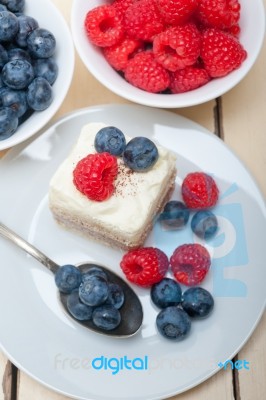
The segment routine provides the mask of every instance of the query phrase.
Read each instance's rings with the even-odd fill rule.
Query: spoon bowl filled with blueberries
[[[138,297],[132,289],[125,281],[112,271],[106,267],[88,262],[82,263],[76,266],[68,264],[60,266],[14,232],[4,225],[0,223],[0,235],[8,239],[39,261],[53,273],[55,278],[55,283],[59,291],[59,295],[62,306],[69,316],[84,327],[101,334],[120,338],[129,337],[135,334],[140,330],[143,319],[143,312],[141,303]]]

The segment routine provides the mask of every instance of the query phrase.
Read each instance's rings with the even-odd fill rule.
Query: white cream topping
[[[58,207],[67,210],[84,219],[88,216],[96,222],[109,226],[116,231],[122,231],[128,235],[133,236],[144,226],[154,206],[158,201],[158,197],[173,171],[176,161],[176,156],[171,152],[162,147],[157,145],[159,156],[158,160],[154,166],[149,170],[145,172],[134,172],[125,165],[119,156],[118,161],[119,171],[115,183],[115,192],[109,199],[100,202],[90,200],[77,189],[73,183],[73,171],[78,161],[91,153],[95,153],[94,140],[96,133],[105,125],[101,123],[89,123],[83,127],[79,138],[71,153],[58,169],[50,182],[49,199],[51,206]],[[126,141],[131,140],[127,136]]]

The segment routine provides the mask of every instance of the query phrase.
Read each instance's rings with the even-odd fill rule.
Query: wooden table
[[[222,97],[199,106],[171,111],[186,116],[202,125],[226,142],[246,165],[254,176],[264,195],[266,195],[266,182],[265,178],[266,162],[266,97],[265,82],[266,60],[266,42],[253,69],[238,86]],[[266,400],[266,315],[264,315],[252,336],[236,358],[249,360],[250,366],[250,371],[222,370],[204,383],[191,390],[171,399],[186,400]],[[92,77],[85,68],[77,55],[73,81],[65,101],[54,118],[55,120],[67,112],[83,107],[100,104],[115,103],[126,103],[126,101],[110,92]],[[40,385],[15,367],[4,355],[0,353],[0,375],[2,379],[2,387],[0,387],[0,400],[68,400],[65,396],[59,395]],[[71,6],[71,0],[52,0],[69,23]]]

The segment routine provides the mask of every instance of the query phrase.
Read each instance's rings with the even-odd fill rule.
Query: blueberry
[[[31,63],[31,58],[28,53],[28,52],[23,49],[15,47],[15,48],[8,50],[8,61],[11,61],[19,59],[25,60]]]
[[[19,121],[19,125],[20,125],[26,121],[33,113],[33,109],[32,111],[29,107],[26,112],[20,117],[19,118],[18,123]]]
[[[56,41],[56,40],[53,34],[49,31],[45,29],[42,28],[38,28],[34,30],[27,36],[27,45],[31,56],[35,58],[46,58],[50,57],[55,53]]]
[[[11,108],[14,113],[16,117],[20,118],[26,112],[28,108],[25,91],[19,90],[14,90],[7,87],[4,87],[0,89],[0,103],[2,107],[7,107]]]
[[[108,126],[103,128],[98,131],[95,137],[95,141],[94,143],[96,151],[100,153],[105,152],[109,152],[110,154],[118,156],[122,154],[126,146],[126,142],[125,137],[122,131],[117,128],[112,126]]]
[[[0,68],[4,68],[3,67],[8,61],[8,54],[5,48],[6,47],[3,47],[0,43]]]
[[[28,87],[27,94],[27,100],[29,105],[33,110],[38,111],[42,111],[49,107],[49,106],[52,102],[53,98],[52,90],[51,86],[47,80],[41,77],[37,77],[32,81]]]
[[[81,321],[87,320],[91,320],[92,317],[93,307],[86,305],[80,301],[79,294],[79,290],[75,289],[68,295],[67,300],[67,308],[71,315],[78,320],[83,320]]]
[[[93,312],[92,319],[94,324],[99,328],[106,330],[110,330],[114,329],[119,325],[121,321],[121,317],[120,313],[118,309],[111,305],[101,305],[103,306],[96,307]]]
[[[19,23],[18,31],[15,38],[15,42],[16,42],[18,46],[23,47],[21,48],[27,47],[27,38],[28,36],[31,32],[39,27],[37,20],[32,17],[23,14],[18,16],[18,25]]]
[[[0,12],[4,11],[8,11],[7,7],[5,5],[1,4],[0,5]]]
[[[96,276],[92,275],[91,277],[82,282],[79,288],[79,293],[80,299],[83,303],[88,305],[91,306],[95,306],[100,305],[104,303],[108,296],[108,285],[107,281],[103,278],[99,276]]]
[[[191,327],[191,322],[189,317],[187,313],[183,310],[175,306],[171,306],[161,310],[156,319],[156,323],[159,333],[164,337],[168,339],[173,340],[179,341],[187,337],[190,331]]]
[[[191,228],[194,233],[199,237],[203,239],[207,240],[211,238],[216,234],[218,227],[218,222],[216,216],[211,211],[207,210],[204,210],[197,212],[193,217],[191,221]]]
[[[114,306],[115,308],[120,309],[122,306],[124,302],[124,293],[122,289],[118,284],[114,283],[110,283],[108,284],[109,292],[108,297],[105,303],[105,304],[109,304]]]
[[[70,293],[75,289],[79,287],[81,283],[81,273],[78,268],[72,265],[67,264],[60,267],[57,271],[55,275],[55,282],[59,290],[63,293]]]
[[[18,31],[19,27],[18,19],[17,18],[12,12],[8,11],[1,11],[0,14],[0,41],[2,42],[6,42],[10,41],[14,38]]]
[[[2,78],[4,83],[10,88],[18,90],[26,88],[34,78],[34,73],[32,65],[28,61],[24,60],[14,60],[9,62],[5,64],[2,70]]]
[[[7,8],[11,11],[15,13],[16,12],[22,12],[24,10],[25,4],[25,0],[2,0],[2,3],[6,5]]]
[[[1,108],[0,109],[0,140],[3,140],[8,138],[12,135],[13,135],[17,128],[18,124],[18,119],[14,114],[11,108],[5,107]]]
[[[167,229],[178,229],[183,227],[187,224],[189,217],[190,212],[183,202],[173,200],[168,202],[165,206],[163,211],[160,215],[159,219],[163,227]]]
[[[182,295],[182,291],[180,286],[179,283],[172,279],[168,278],[164,278],[158,283],[153,285],[151,289],[151,298],[154,304],[160,308],[164,308],[166,307],[178,305],[181,301]]]
[[[135,171],[142,171],[151,168],[156,162],[159,156],[157,147],[155,145],[150,139],[143,137],[139,136],[132,139],[128,142],[124,151],[123,156],[124,161],[126,165],[130,168]]]
[[[101,268],[97,266],[91,266],[89,270],[82,274],[82,281],[85,282],[88,278],[89,280],[92,275],[96,276],[99,276],[103,278],[107,281],[108,279],[106,272]]]
[[[199,287],[188,288],[183,294],[182,299],[182,306],[185,311],[192,317],[199,318],[203,318],[208,316],[213,309],[214,305],[214,300],[212,296],[206,289]]]
[[[36,78],[37,77],[42,77],[46,79],[50,84],[51,85],[54,83],[57,77],[58,73],[58,67],[53,57],[48,57],[50,58],[42,59],[38,59],[34,60],[33,65],[34,70]]]

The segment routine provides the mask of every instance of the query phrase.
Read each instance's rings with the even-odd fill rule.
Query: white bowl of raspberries
[[[115,93],[131,101],[148,106],[168,108],[186,107],[206,102],[223,94],[240,82],[253,65],[260,51],[263,42],[265,20],[262,0],[107,0],[73,0],[72,21],[71,21],[74,43],[81,58],[88,69],[101,83]]]
[[[22,142],[38,132],[54,115],[62,103],[66,95],[72,79],[74,67],[74,47],[70,31],[63,17],[50,0],[0,0],[0,150],[9,148]]]

